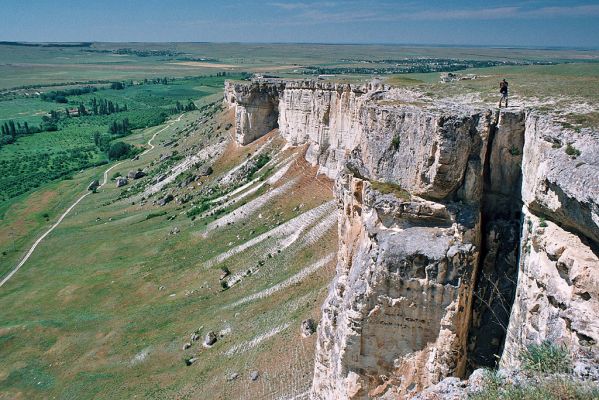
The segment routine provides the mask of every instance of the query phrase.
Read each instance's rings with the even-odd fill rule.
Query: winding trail
[[[0,283],[0,288],[23,266],[33,253],[36,248],[63,220],[84,198],[92,193],[88,191],[78,198],[59,218],[49,229],[38,238],[13,270],[5,277],[4,277]],[[181,114],[177,119],[172,121],[161,129],[154,133],[147,143],[150,147],[140,154],[140,156],[144,155],[155,148],[152,142],[158,134],[171,127],[175,122],[179,122],[184,114]],[[104,171],[103,176],[103,182],[97,187],[100,188],[106,184],[108,180],[108,173],[114,168],[129,160],[124,160],[113,165]]]

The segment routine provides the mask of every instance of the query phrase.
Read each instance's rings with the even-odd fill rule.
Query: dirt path
[[[25,264],[39,244],[49,235],[80,202],[92,192],[88,191],[78,198],[59,218],[49,229],[38,238],[13,270],[5,277],[4,277],[0,283],[0,288]],[[158,131],[149,139],[147,143],[151,148],[145,150],[141,155],[144,155],[155,148],[152,142],[158,134],[164,131],[175,123],[180,121],[183,115],[182,113],[176,120],[174,120]],[[99,189],[108,182],[108,173],[114,168],[127,161],[128,160],[121,161],[113,165],[104,171],[103,176],[103,182],[99,185]]]

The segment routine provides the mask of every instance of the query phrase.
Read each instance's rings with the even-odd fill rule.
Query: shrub
[[[580,150],[576,149],[571,143],[568,143],[565,150],[566,154],[573,157],[577,157],[581,155],[581,154]]]
[[[160,212],[151,213],[146,216],[146,220],[147,220],[158,217],[168,214],[167,213],[166,211],[162,211]]]
[[[253,178],[254,174],[267,164],[270,161],[271,157],[267,154],[260,154],[255,161],[249,170],[247,176],[247,181],[249,181]]]
[[[393,138],[391,142],[391,146],[396,152],[399,148],[400,144],[400,139],[399,135],[396,134]]]
[[[544,228],[548,226],[547,222],[546,224],[546,219],[544,217],[540,217],[539,220],[539,226]]]
[[[551,373],[569,373],[572,368],[572,362],[568,350],[565,346],[560,346],[545,340],[540,344],[535,344],[528,346],[525,350],[521,352],[520,357],[523,369],[534,372]]]

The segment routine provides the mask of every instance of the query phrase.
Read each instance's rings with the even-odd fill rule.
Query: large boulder
[[[129,172],[127,176],[127,177],[131,179],[138,179],[143,177],[146,176],[145,172],[144,172],[141,170],[134,170]]]
[[[198,171],[199,176],[208,176],[212,174],[213,172],[213,170],[211,166],[203,166],[199,168]]]
[[[157,204],[160,206],[164,206],[173,200],[174,198],[172,194],[169,194],[165,196],[157,201]]]
[[[124,186],[128,184],[128,179],[124,177],[117,177],[115,181],[117,189],[119,187],[120,187]]]

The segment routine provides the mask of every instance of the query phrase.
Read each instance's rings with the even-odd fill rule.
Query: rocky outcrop
[[[225,101],[231,106],[235,103],[236,139],[242,145],[248,144],[277,127],[278,119],[278,96],[284,87],[284,83],[277,83],[256,81],[249,84],[227,82],[225,93]]]
[[[479,219],[475,208],[451,203],[443,204],[416,198],[401,199],[392,194],[384,194],[374,189],[369,181],[344,173],[338,180],[337,187],[341,218],[339,226],[340,245],[337,273],[324,306],[317,347],[313,394],[314,398],[366,398],[391,394],[395,396],[426,387],[447,376],[463,374],[466,364],[466,345],[474,280],[479,251],[476,245],[479,239],[475,234]]]
[[[524,346],[546,340],[566,345],[574,355],[579,369],[598,364],[599,358],[599,252],[599,137],[596,132],[585,132],[581,134],[568,133],[536,115],[531,115],[527,120],[523,164],[523,177],[522,198],[524,202],[518,281],[516,296],[508,329],[508,334],[501,362],[504,367],[515,367],[519,365],[518,353]],[[579,156],[567,154],[568,144],[571,148],[583,150]]]
[[[128,179],[124,177],[117,177],[115,180],[116,186],[117,188],[120,187],[124,186],[128,184]]]
[[[337,272],[323,307],[323,317],[319,325],[312,397],[322,399],[405,398],[448,377],[464,378],[475,368],[495,365],[501,355],[504,367],[517,366],[517,353],[528,344],[563,338],[585,366],[597,357],[597,259],[599,178],[598,137],[594,132],[570,137],[536,114],[522,110],[494,112],[461,104],[448,109],[432,102],[421,104],[416,93],[390,89],[377,82],[362,86],[305,81],[260,81],[249,84],[228,84],[224,99],[236,107],[238,140],[242,145],[276,127],[291,145],[307,145],[306,158],[335,180],[339,214],[339,248]],[[575,160],[576,149],[585,149]]]

